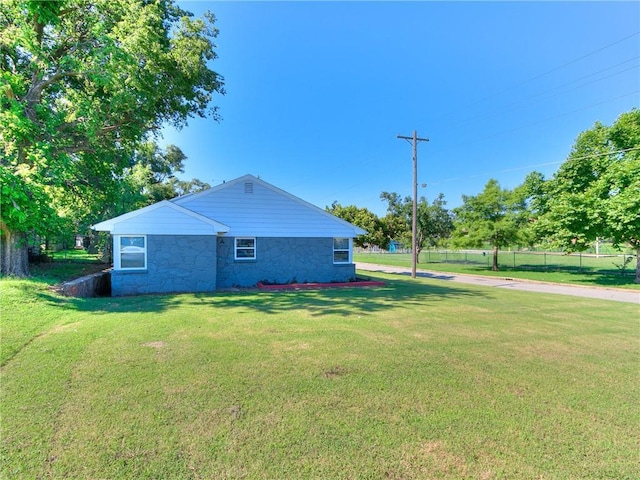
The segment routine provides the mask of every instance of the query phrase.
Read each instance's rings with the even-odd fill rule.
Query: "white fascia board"
[[[98,231],[106,231],[112,233],[117,229],[117,224],[134,218],[143,215],[150,213],[159,208],[167,207],[177,211],[182,214],[189,216],[197,220],[212,226],[215,233],[228,233],[229,227],[221,223],[192,211],[188,209],[175,204],[167,200],[164,200],[159,202],[125,214],[104,221],[91,226],[91,229]]]
[[[111,232],[113,229],[113,223],[111,220],[107,220],[90,226],[91,229],[97,231],[102,231]]]

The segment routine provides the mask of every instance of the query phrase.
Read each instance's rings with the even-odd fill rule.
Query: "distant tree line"
[[[583,251],[600,239],[608,239],[616,249],[628,246],[635,250],[637,258],[636,283],[640,283],[640,110],[634,109],[623,114],[609,127],[598,122],[590,129],[579,134],[567,159],[553,176],[547,179],[538,172],[531,172],[521,185],[511,190],[502,188],[496,179],[490,179],[480,193],[474,196],[463,195],[461,207],[448,210],[442,192],[430,204],[423,196],[418,200],[417,219],[417,251],[446,244],[454,247],[480,248],[488,244],[493,248],[492,269],[498,270],[498,251],[504,247],[546,245],[570,253]],[[387,250],[392,239],[406,246],[411,246],[412,199],[392,192],[382,192],[380,197],[387,205],[387,214],[381,219],[365,208],[342,206],[335,202],[326,210],[367,230],[369,234],[356,238],[356,246],[375,245]]]

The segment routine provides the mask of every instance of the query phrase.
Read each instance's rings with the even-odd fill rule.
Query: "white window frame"
[[[333,264],[352,264],[352,239],[347,237],[333,237]],[[336,252],[344,252],[347,251],[347,261],[336,261]],[[348,248],[336,248],[336,240],[348,240]]]
[[[255,237],[234,237],[234,260],[243,261],[255,261],[257,258],[257,242]],[[250,250],[253,249],[253,257],[243,256],[238,256],[238,250]],[[243,246],[238,246],[238,241],[242,240],[251,240],[253,243],[253,247]]]
[[[114,269],[122,271],[142,271],[147,269],[147,252],[148,250],[147,235],[142,235],[125,234],[121,235],[114,235]],[[144,244],[143,250],[144,256],[144,265],[141,267],[123,267],[121,261],[122,251],[121,240],[124,238],[143,238]]]

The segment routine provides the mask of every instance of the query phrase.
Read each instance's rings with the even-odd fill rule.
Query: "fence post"
[[[513,266],[515,270],[516,267],[516,253],[514,250],[513,255]]]

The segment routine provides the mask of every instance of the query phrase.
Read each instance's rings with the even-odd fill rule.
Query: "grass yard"
[[[43,281],[1,279],[2,337],[1,364],[1,478],[215,479],[413,479],[625,479],[638,478],[640,312],[637,305],[461,285],[425,279],[413,280],[375,274],[387,284],[383,288],[280,292],[248,291],[207,295],[174,295],[119,298],[72,299],[56,296]]]
[[[499,256],[500,271],[492,272],[490,264],[491,258],[490,251],[485,258],[480,255],[451,252],[447,253],[446,264],[444,254],[423,251],[420,256],[420,262],[417,266],[418,269],[465,274],[508,277],[556,283],[633,289],[640,290],[640,284],[634,283],[636,262],[634,261],[625,267],[625,276],[616,268],[615,263],[621,263],[620,259],[609,257],[583,257],[581,261],[577,256],[549,255],[546,260],[546,268],[542,263],[543,254],[517,254],[515,261],[513,252],[501,252]],[[411,254],[359,253],[354,253],[353,258],[354,262],[363,262],[411,268]]]

